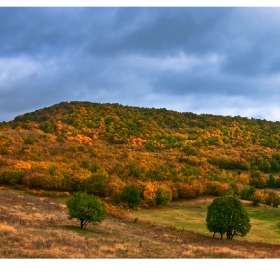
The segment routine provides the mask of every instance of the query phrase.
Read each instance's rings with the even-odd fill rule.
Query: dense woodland
[[[217,116],[204,114],[182,113],[165,109],[131,107],[118,104],[102,104],[86,102],[64,102],[50,107],[37,110],[17,117],[13,121],[0,123],[0,183],[35,191],[72,193],[81,190],[97,195],[114,204],[122,202],[122,193],[129,187],[138,191],[142,207],[153,207],[180,198],[192,198],[207,194],[215,195],[236,194],[242,198],[252,200],[255,204],[264,203],[277,207],[280,202],[278,195],[272,189],[280,188],[280,123],[243,117]]]

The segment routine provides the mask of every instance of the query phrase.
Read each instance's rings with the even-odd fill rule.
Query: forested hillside
[[[65,102],[16,117],[13,121],[0,123],[0,183],[4,183],[36,190],[72,192],[79,190],[84,190],[106,198],[114,203],[119,203],[124,189],[129,186],[139,191],[143,206],[148,207],[166,203],[177,198],[192,198],[204,194],[220,195],[230,193],[238,194],[246,198],[256,197],[276,206],[279,197],[264,189],[280,187],[279,173],[280,169],[280,122],[226,116],[198,115],[191,113],[181,113],[165,109],[143,108],[124,106],[117,104],[102,104],[86,102]]]

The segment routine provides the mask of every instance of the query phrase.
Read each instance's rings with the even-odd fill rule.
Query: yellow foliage
[[[154,184],[150,182],[145,186],[145,189],[143,195],[144,200],[151,205],[154,205],[155,203],[156,191],[157,190]]]
[[[244,185],[249,185],[249,175],[245,173],[240,173],[242,174],[238,175],[238,181]]]
[[[124,211],[119,207],[112,205],[105,204],[106,208],[106,212],[110,215],[115,217],[123,219],[126,218],[126,215]]]
[[[122,191],[125,185],[125,183],[116,175],[112,175],[110,178],[109,182],[105,188],[105,196],[111,198],[112,201],[118,202],[119,199]]]

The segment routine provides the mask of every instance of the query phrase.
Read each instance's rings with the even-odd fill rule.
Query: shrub
[[[255,171],[250,173],[250,185],[255,187],[256,188],[265,188],[267,186],[267,182],[265,174],[261,173],[263,172],[257,171]]]
[[[28,137],[24,139],[24,144],[29,145],[33,145],[37,142],[39,141],[31,136],[28,136]]]
[[[271,191],[265,191],[264,194],[264,201],[267,205],[272,206],[278,208],[278,207],[280,203],[280,198],[275,192]]]
[[[264,198],[263,194],[258,191],[256,191],[251,197],[251,199],[253,203],[254,206],[259,206],[261,202],[262,202]]]
[[[140,191],[134,188],[129,186],[125,186],[121,194],[121,201],[127,203],[128,207],[131,209],[137,208],[141,201],[140,195]]]
[[[206,191],[205,189],[206,194],[216,195],[220,196],[221,195],[225,195],[230,194],[231,190],[228,184],[224,182],[215,181],[207,180],[206,183]]]
[[[109,182],[105,188],[104,192],[105,196],[109,198],[111,202],[115,203],[117,204],[121,202],[121,194],[125,185],[125,183],[116,175],[112,175],[110,178]]]
[[[86,180],[85,185],[86,190],[89,194],[100,195],[104,195],[104,191],[106,186],[108,183],[109,177],[108,173],[104,170],[102,169],[100,169],[95,172]]]
[[[17,169],[7,168],[0,171],[0,183],[5,183],[14,185],[19,184],[21,183],[24,176],[26,172],[26,171],[22,169]]]
[[[45,174],[35,172],[25,176],[22,180],[22,182],[30,188],[39,189],[51,189],[52,186],[50,177]]]
[[[196,188],[197,187],[186,183],[178,182],[171,185],[171,188],[175,188],[177,189],[178,197],[181,198],[194,198],[198,196],[199,194],[199,190]]]
[[[172,200],[177,199],[179,196],[177,189],[174,185],[171,185],[170,188],[172,195]]]
[[[157,190],[154,184],[150,182],[145,186],[145,188],[143,193],[143,197],[144,201],[149,205],[147,206],[155,206],[156,204],[155,197],[156,199],[156,192]]]
[[[250,200],[253,195],[255,192],[255,187],[246,185],[247,186],[244,186],[242,190],[240,192],[240,197],[245,200]]]
[[[169,204],[172,198],[172,192],[168,187],[164,186],[157,186],[156,189],[155,197],[155,201],[156,205],[165,205]]]

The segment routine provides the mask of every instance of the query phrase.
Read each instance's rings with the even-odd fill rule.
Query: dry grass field
[[[18,192],[2,187],[0,191],[0,258],[7,258],[89,258],[93,259],[132,258],[238,258],[280,258],[280,244],[253,242],[245,240],[223,240],[216,238],[212,238],[211,234],[203,234],[170,225],[160,225],[153,221],[141,217],[141,212],[124,213],[122,219],[110,215],[100,224],[92,224],[85,229],[80,229],[77,221],[68,219],[66,206],[63,200],[28,195],[22,192]]]

